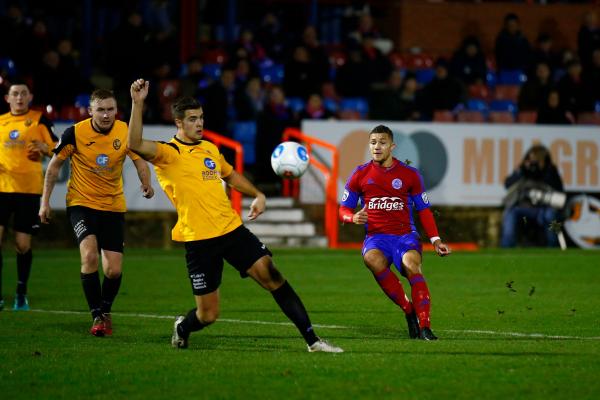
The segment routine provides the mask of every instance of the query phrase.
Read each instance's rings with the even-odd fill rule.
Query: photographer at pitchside
[[[541,145],[534,145],[527,152],[519,167],[510,175],[506,179],[504,184],[507,189],[507,194],[503,200],[504,208],[501,247],[514,247],[517,243],[519,229],[522,223],[527,227],[534,226],[539,233],[543,232],[546,246],[551,247],[558,247],[558,239],[555,222],[559,220],[566,199],[561,178],[556,167],[553,163],[548,149]]]

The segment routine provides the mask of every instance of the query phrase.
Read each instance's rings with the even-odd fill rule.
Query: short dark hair
[[[9,80],[9,84],[6,91],[9,92],[10,88],[10,87],[15,86],[22,85],[27,87],[30,92],[31,92],[31,88],[30,83],[26,80],[22,78],[15,78]]]
[[[188,96],[178,98],[172,105],[171,108],[172,114],[174,118],[182,120],[184,118],[186,110],[193,110],[200,109],[202,106],[200,102],[196,99],[192,97]]]
[[[370,135],[376,133],[384,133],[388,135],[393,142],[393,134],[392,130],[388,127],[384,125],[379,125],[375,127],[374,127],[369,134]]]
[[[109,99],[111,98],[116,100],[116,98],[114,94],[111,90],[105,89],[96,89],[91,93],[90,98],[90,104],[97,100],[102,100]]]

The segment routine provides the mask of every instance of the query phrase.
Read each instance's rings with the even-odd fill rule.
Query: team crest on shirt
[[[19,138],[20,134],[18,130],[11,130],[9,134],[9,138],[12,140],[17,140],[15,139]]]
[[[120,140],[119,139],[115,139],[113,142],[113,147],[115,150],[119,150],[120,149],[122,144]]]
[[[29,118],[26,121],[25,119],[24,125],[27,127],[31,126],[33,124],[33,120]]]
[[[403,183],[402,184],[402,180],[398,178],[397,178],[392,181],[392,187],[397,190],[401,188]]]

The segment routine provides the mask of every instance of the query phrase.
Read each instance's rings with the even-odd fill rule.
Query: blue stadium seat
[[[15,64],[13,60],[7,57],[2,57],[4,58],[0,58],[0,71],[4,71],[8,77],[12,77],[16,76],[18,71],[17,70]]]
[[[466,109],[470,111],[481,111],[479,112],[487,113],[488,109],[488,105],[486,101],[479,99],[469,99],[466,104]]]
[[[256,142],[257,126],[255,121],[247,121],[243,122],[235,122],[233,125],[233,139],[241,143],[244,151],[244,165],[253,165],[256,161],[255,144]]]
[[[594,111],[598,113],[599,111],[600,113],[600,101],[596,101],[594,107]]]
[[[521,85],[527,81],[527,77],[525,73],[521,70],[499,70],[497,82],[498,84],[515,85]]]
[[[422,85],[425,85],[432,81],[435,76],[435,69],[433,68],[426,68],[422,69],[418,69],[414,71],[417,82]]]
[[[512,113],[516,115],[516,114],[518,110],[517,104],[513,101],[509,100],[492,100],[489,105],[489,109],[492,111],[507,111]]]
[[[89,107],[90,103],[90,95],[88,94],[80,94],[76,96],[74,104],[77,107],[82,107],[87,109]]]
[[[266,83],[276,84],[280,84],[283,82],[284,74],[284,66],[281,64],[276,64],[274,63],[270,65],[266,64],[259,66],[260,74],[262,80]]]
[[[340,111],[354,111],[359,113],[361,118],[366,118],[369,109],[367,100],[363,98],[358,97],[356,98],[345,98],[340,101],[339,107]]]
[[[488,70],[488,72],[486,74],[486,84],[488,87],[493,88],[496,86],[497,82],[497,78],[496,73],[490,70]]]
[[[288,106],[291,110],[292,112],[296,113],[300,113],[305,107],[305,103],[303,99],[299,97],[288,97],[286,101]]]
[[[208,78],[212,80],[216,80],[220,78],[221,72],[221,65],[219,64],[213,63],[215,64],[206,64],[202,67],[202,71],[206,76]]]
[[[324,108],[333,113],[336,113],[338,110],[338,104],[336,101],[336,100],[329,98],[324,98],[323,100],[323,104]]]

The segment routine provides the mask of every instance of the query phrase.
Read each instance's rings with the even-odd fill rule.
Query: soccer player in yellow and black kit
[[[2,272],[3,262],[1,248],[4,231],[8,225],[10,217],[14,214],[13,225],[15,240],[18,280],[13,310],[29,310],[27,295],[27,286],[32,264],[31,238],[39,228],[38,212],[43,183],[42,160],[43,156],[51,156],[51,150],[58,140],[54,134],[52,122],[39,111],[29,110],[33,96],[27,84],[20,82],[13,82],[4,98],[10,107],[10,112],[0,116],[0,311],[4,305],[2,294]]]
[[[147,163],[127,149],[127,123],[116,120],[117,106],[116,99],[111,91],[99,89],[91,93],[89,110],[91,117],[66,129],[54,151],[54,155],[47,168],[39,216],[42,223],[48,223],[50,216],[49,200],[57,179],[60,168],[67,158],[71,158],[71,171],[66,198],[68,216],[79,244],[81,259],[81,282],[93,319],[93,325],[89,332],[95,336],[112,335],[111,307],[120,287],[122,275],[122,261],[124,241],[124,215],[126,208],[122,176],[123,165],[126,155],[130,157],[137,170],[143,195],[148,198],[152,197],[154,192],[150,184],[150,175]],[[99,250],[101,250],[104,278],[101,286],[98,272]]]
[[[129,127],[129,145],[131,149],[153,164],[161,187],[174,205],[178,214],[178,221],[172,231],[173,240],[185,243],[187,267],[196,305],[186,316],[180,316],[176,319],[171,343],[176,348],[187,348],[190,333],[200,330],[216,321],[219,313],[219,289],[225,260],[240,272],[241,277],[251,276],[258,284],[270,292],[283,312],[296,326],[304,338],[311,353],[317,351],[338,353],[344,351],[318,338],[313,329],[308,315],[299,297],[273,264],[270,251],[243,225],[240,217],[232,208],[221,181],[247,195],[255,197],[250,207],[249,220],[258,217],[265,209],[265,196],[249,181],[242,175],[233,170],[214,144],[202,139],[204,116],[200,103],[196,99],[185,97],[177,100],[173,106],[174,121],[177,128],[176,136],[169,143],[150,141],[142,138],[142,108],[148,93],[149,83],[139,78],[131,85],[132,111]]]

